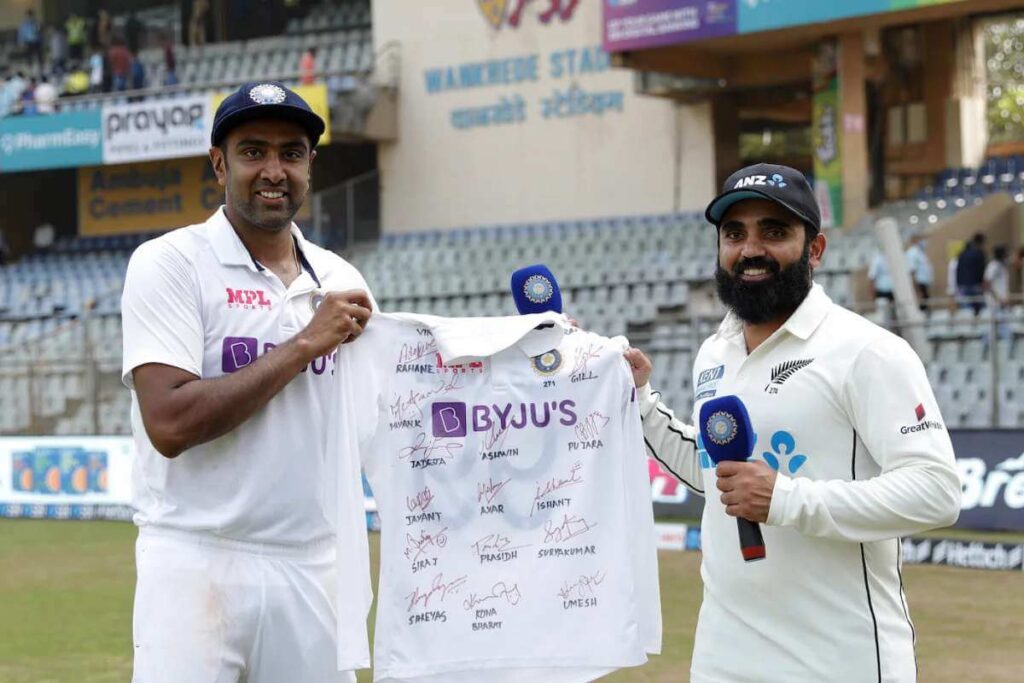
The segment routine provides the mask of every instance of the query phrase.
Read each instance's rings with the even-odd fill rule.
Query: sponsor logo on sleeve
[[[900,433],[904,435],[926,431],[932,429],[945,430],[945,426],[940,422],[933,420],[925,419],[927,414],[922,402],[915,407],[916,424],[904,425],[900,427]]]

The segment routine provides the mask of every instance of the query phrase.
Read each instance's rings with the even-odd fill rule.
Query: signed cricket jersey
[[[507,318],[452,319],[406,314],[376,314],[360,339],[339,353],[339,413],[356,428],[337,432],[354,435],[382,518],[381,572],[374,655],[375,680],[459,681],[506,680],[585,681],[619,668],[644,664],[647,653],[660,651],[660,610],[652,513],[639,412],[629,371],[622,358],[626,340],[611,340],[567,326],[564,317],[555,313]]]

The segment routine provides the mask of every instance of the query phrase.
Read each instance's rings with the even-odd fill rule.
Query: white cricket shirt
[[[639,665],[660,648],[660,612],[652,512],[640,421],[631,376],[621,355],[627,344],[570,328],[554,313],[522,317],[454,319],[404,314],[375,314],[362,337],[339,354],[339,372],[360,377],[358,382],[339,382],[343,418],[360,428],[336,430],[340,434],[357,433],[365,469],[378,505],[382,523],[380,593],[377,607],[374,670],[375,680],[456,681],[585,681],[621,667]],[[362,569],[341,561],[340,612],[355,604],[367,608],[366,591],[347,596]],[[354,652],[339,638],[342,667]],[[345,473],[342,488],[352,483]]]
[[[304,260],[303,273],[286,289],[276,275],[255,263],[220,209],[207,222],[176,230],[142,245],[134,252],[128,267],[122,301],[123,333],[123,382],[133,390],[132,369],[144,364],[157,363],[178,367],[206,380],[239,370],[304,328],[313,315],[312,297],[325,290],[368,289],[356,269],[336,255],[307,242],[293,224],[292,233]],[[132,391],[132,423],[137,452],[133,475],[133,501],[136,524],[206,532],[229,538],[260,543],[305,544],[332,535],[335,503],[331,486],[336,468],[325,449],[324,435],[329,417],[325,406],[336,370],[334,354],[315,359],[264,407],[233,431],[212,441],[191,448],[169,461],[152,446],[141,419],[137,397]]]
[[[773,335],[748,355],[740,321],[731,314],[701,348],[694,364],[695,422],[702,404],[711,397],[735,394],[746,404],[757,438],[752,457],[779,470],[767,523],[761,525],[768,557],[760,562],[745,563],[740,555],[736,519],[726,515],[715,480],[715,471],[692,426],[681,423],[647,386],[639,391],[645,436],[654,455],[693,490],[706,494],[702,530],[704,596],[695,639],[691,676],[692,683],[821,683],[907,682],[915,680],[914,633],[902,587],[899,536],[951,524],[959,513],[960,487],[952,447],[922,363],[905,341],[834,303],[816,284],[796,312]]]

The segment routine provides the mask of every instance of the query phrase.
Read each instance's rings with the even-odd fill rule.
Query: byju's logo
[[[249,337],[226,337],[223,342],[222,351],[222,370],[225,374],[234,372],[249,365],[256,360],[258,352],[258,339]]]
[[[809,458],[805,455],[795,454],[796,446],[794,437],[786,431],[776,431],[771,438],[771,447],[773,452],[763,452],[762,457],[775,471],[780,471],[780,464],[784,462],[787,471],[791,474],[796,474]]]
[[[271,301],[267,298],[266,293],[262,290],[254,290],[226,288],[227,298],[227,308],[253,309],[260,308],[268,310],[271,308]]]
[[[437,402],[432,405],[432,435],[437,438],[456,437],[465,437],[467,433],[467,407],[465,403],[459,402]]]
[[[570,400],[534,403],[475,405],[471,408],[462,402],[435,402],[431,409],[433,436],[438,437],[465,437],[470,429],[475,432],[486,432],[496,428],[500,433],[510,429],[522,429],[528,426],[543,428],[549,425],[555,417],[563,427],[576,425],[575,401]]]

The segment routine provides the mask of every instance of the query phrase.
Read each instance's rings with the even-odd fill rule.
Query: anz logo
[[[777,471],[781,471],[783,464],[788,474],[796,474],[809,458],[802,454],[796,454],[796,441],[790,433],[785,431],[777,431],[772,435],[770,444],[772,452],[765,451],[761,455],[767,464]]]
[[[788,186],[782,175],[776,173],[770,176],[766,175],[755,175],[747,176],[738,180],[733,189],[737,189],[755,186],[770,186],[780,188]]]

